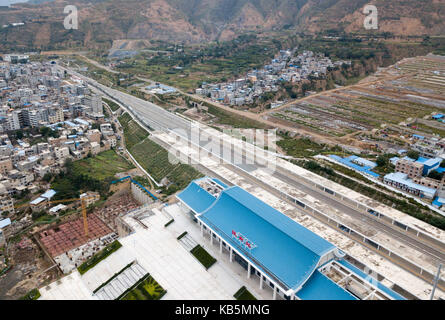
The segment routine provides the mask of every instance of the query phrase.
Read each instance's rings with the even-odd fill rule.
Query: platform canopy
[[[207,192],[195,180],[182,192],[178,195],[178,199],[195,212],[198,219],[208,226],[242,255],[245,259],[250,261],[256,268],[277,281],[286,290],[299,290],[303,285],[316,270],[322,257],[336,250],[335,246],[286,216],[238,186],[227,187],[216,197]]]

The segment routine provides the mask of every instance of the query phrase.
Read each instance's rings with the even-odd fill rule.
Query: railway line
[[[325,192],[314,187],[308,184],[293,173],[281,167],[277,167],[275,171],[270,174],[280,181],[327,204],[339,211],[346,214],[351,218],[370,227],[419,252],[426,255],[438,263],[445,262],[445,247],[430,242],[426,239],[421,237],[415,237],[401,231],[398,227],[376,219],[369,214],[351,206],[347,203],[339,200],[330,196]],[[186,139],[191,140],[192,123],[150,102],[145,101],[130,95],[102,85],[91,79],[85,77],[68,69],[67,71],[86,81],[97,89],[124,105],[139,121],[154,130],[166,132],[174,132]],[[241,168],[244,177],[248,178],[246,173],[252,172],[262,167],[254,161],[249,164],[236,166],[231,164],[232,169],[240,171]],[[232,152],[228,153],[209,144],[208,141],[199,141],[199,147],[209,152],[214,152],[219,150],[217,155],[223,158],[229,154],[232,158]],[[415,273],[412,269],[399,263],[403,267],[410,272]],[[241,154],[241,159],[247,163],[246,154]],[[272,192],[271,188],[264,185],[260,186]],[[394,258],[386,257],[394,262]],[[226,160],[230,163],[231,158]]]

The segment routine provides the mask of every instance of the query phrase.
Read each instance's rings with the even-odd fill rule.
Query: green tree
[[[413,159],[416,160],[418,159],[420,155],[418,151],[412,150],[411,150],[407,152],[407,155],[408,157]]]
[[[388,158],[386,156],[382,155],[378,157],[376,161],[378,167],[385,167],[389,162]]]

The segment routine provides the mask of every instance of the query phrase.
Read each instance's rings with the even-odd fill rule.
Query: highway
[[[423,239],[410,236],[405,233],[398,227],[377,220],[366,213],[350,206],[338,199],[330,197],[323,191],[303,183],[301,179],[296,175],[283,168],[277,167],[275,171],[271,171],[271,175],[281,181],[319,200],[341,212],[362,223],[366,223],[369,228],[386,234],[392,238],[428,256],[436,262],[440,261],[445,262],[445,249],[434,246]],[[173,131],[186,138],[190,141],[193,133],[191,122],[164,109],[152,103],[122,92],[102,85],[71,70],[67,71],[86,81],[122,104],[132,112],[137,118],[141,122],[153,129],[165,132]],[[264,163],[259,164],[251,158],[247,161],[248,153],[238,154],[236,150],[230,146],[221,146],[218,140],[214,140],[208,139],[205,135],[200,137],[199,143],[200,147],[221,157],[232,164],[237,159],[234,164],[238,167],[248,172],[251,172],[259,168],[264,168]],[[198,142],[194,138],[193,142]]]

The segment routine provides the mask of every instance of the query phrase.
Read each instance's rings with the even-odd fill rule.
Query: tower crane
[[[61,200],[47,201],[46,203],[50,204],[63,203],[76,201],[80,201],[81,203],[81,207],[83,219],[84,231],[85,236],[88,238],[89,234],[88,227],[86,202],[93,197],[89,196],[91,197],[86,196],[88,197],[79,198],[65,199]],[[26,204],[18,206],[14,208],[17,209],[27,206],[30,206],[27,204]]]

